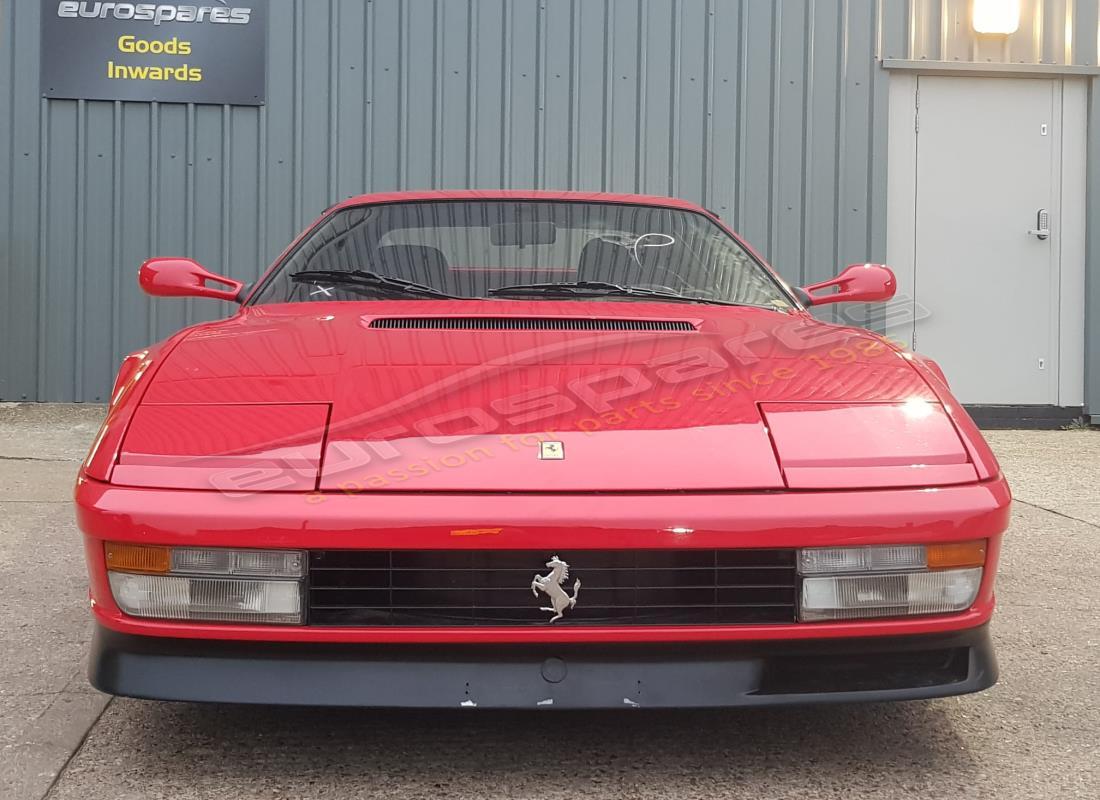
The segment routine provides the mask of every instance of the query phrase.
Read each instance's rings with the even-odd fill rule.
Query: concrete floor
[[[709,713],[439,714],[204,706],[109,699],[86,686],[82,663],[89,632],[83,563],[69,498],[73,476],[103,412],[87,407],[0,405],[0,799],[77,798],[467,797],[476,798],[674,797],[739,796],[778,798],[841,796],[892,797],[1097,798],[1100,784],[1100,616],[1096,609],[1100,567],[1100,432],[996,432],[989,435],[1015,490],[1014,520],[1003,555],[994,632],[1003,674],[997,687],[978,696],[905,704]]]

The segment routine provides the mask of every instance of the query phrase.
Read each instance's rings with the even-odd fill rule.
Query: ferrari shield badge
[[[564,447],[562,442],[558,441],[541,441],[539,451],[539,459],[544,460],[564,460]]]
[[[562,586],[569,576],[569,565],[555,555],[544,565],[551,570],[546,576],[535,574],[531,586],[533,594],[537,599],[540,591],[547,595],[551,605],[546,607],[541,607],[542,611],[550,612],[555,615],[548,622],[553,622],[563,617],[565,611],[573,608],[577,602],[577,596],[582,582],[578,579],[574,582],[572,595],[568,594]]]

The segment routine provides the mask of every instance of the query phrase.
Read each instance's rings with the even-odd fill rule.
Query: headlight
[[[960,612],[970,607],[976,598],[981,583],[985,558],[985,540],[968,542],[928,545],[895,545],[847,548],[808,548],[799,551],[798,562],[802,579],[799,610],[800,621],[813,621],[903,616]]]
[[[304,623],[302,598],[306,561],[304,551],[266,550],[242,550],[223,548],[160,547],[106,543],[105,554],[110,585],[116,603],[122,611],[132,616],[163,619],[298,624]]]
[[[902,545],[896,546],[808,548],[799,551],[799,571],[801,575],[821,574],[862,573],[891,570],[923,569],[927,567],[925,548],[919,545]]]
[[[304,573],[305,560],[303,551],[257,550],[235,550],[223,548],[171,548],[171,571],[181,573],[244,576],[255,576],[279,578],[301,578]]]

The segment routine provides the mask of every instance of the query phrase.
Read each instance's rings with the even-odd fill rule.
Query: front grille
[[[398,318],[377,318],[370,321],[369,328],[392,329],[494,330],[556,330],[579,331],[696,331],[694,324],[686,320],[654,320],[619,318],[563,318],[559,317],[541,318],[507,317],[402,317]]]
[[[550,604],[546,594],[532,595],[532,577],[547,574],[548,551],[513,551],[331,550],[310,552],[308,624],[319,626],[486,626],[546,624],[552,614],[539,609]],[[796,583],[794,551],[789,549],[740,549],[732,550],[647,550],[558,552],[558,556],[571,566],[564,588],[571,596],[575,579],[581,581],[577,604],[554,625],[661,625],[778,623],[795,621]]]

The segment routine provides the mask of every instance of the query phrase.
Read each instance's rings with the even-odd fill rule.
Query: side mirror
[[[801,290],[809,300],[809,304],[814,306],[842,302],[873,302],[887,300],[893,297],[896,291],[896,278],[891,269],[884,265],[867,263],[850,265],[836,278],[806,287]],[[818,294],[820,291],[836,287],[837,291]]]
[[[139,284],[146,293],[153,296],[196,297],[212,298],[236,302],[240,302],[244,283],[210,272],[191,258],[164,257],[147,259],[142,265],[139,271]],[[225,285],[225,289],[207,285],[208,281]]]

